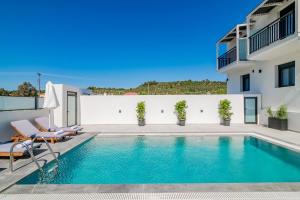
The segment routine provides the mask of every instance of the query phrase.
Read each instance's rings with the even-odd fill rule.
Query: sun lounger
[[[10,156],[10,152],[11,148],[14,143],[13,142],[10,142],[6,143],[0,144],[0,157],[8,157]],[[27,149],[21,144],[19,144],[15,146],[12,152],[12,155],[15,157],[22,157],[27,151]],[[24,143],[29,146],[31,148],[35,149],[40,147],[42,145],[40,144],[33,144],[35,145],[30,144],[27,142]]]
[[[70,136],[70,133],[65,132],[61,130],[62,131],[52,132],[42,132],[37,129],[32,123],[27,120],[21,120],[19,121],[15,121],[11,122],[11,125],[16,132],[16,135],[12,137],[13,141],[22,141],[35,138],[38,141],[43,141],[42,137],[43,138],[50,141],[52,143],[54,143],[60,140],[63,140],[66,136]]]
[[[82,128],[78,126],[68,127],[58,127],[54,125],[51,126],[53,127],[49,127],[49,118],[47,117],[39,117],[34,120],[41,131],[47,131],[54,132],[61,131],[61,130],[65,132],[72,133],[74,135],[76,135],[80,130],[81,132]]]

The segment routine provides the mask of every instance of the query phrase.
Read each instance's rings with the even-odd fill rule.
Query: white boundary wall
[[[187,124],[200,124],[219,123],[220,121],[218,114],[218,104],[221,99],[229,99],[232,103],[232,110],[234,114],[232,117],[232,123],[244,123],[244,95],[162,95],[153,96],[149,95],[150,96],[80,96],[81,124],[85,125],[94,124],[137,124],[136,109],[137,102],[145,101],[146,105],[146,124],[177,124],[177,118],[174,112],[174,106],[178,100],[186,100],[188,105],[187,114]],[[260,98],[258,98],[258,108],[260,108]],[[257,96],[256,94],[251,96]]]

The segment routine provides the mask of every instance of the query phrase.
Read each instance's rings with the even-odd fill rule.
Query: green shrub
[[[138,120],[145,120],[145,102],[140,102],[137,104],[136,111]]]
[[[268,107],[267,109],[267,113],[269,118],[285,119],[289,118],[288,117],[287,107],[285,105],[281,105],[276,112],[274,116],[274,111],[272,111],[271,107]]]
[[[285,105],[281,105],[277,111],[276,112],[276,118],[281,119],[287,119],[288,117],[287,107]]]
[[[175,111],[177,115],[178,120],[186,120],[186,107],[187,109],[186,101],[184,100],[177,102],[175,106]]]
[[[272,110],[271,107],[268,107],[267,109],[267,113],[269,118],[274,118],[274,115]]]
[[[231,112],[232,107],[231,106],[231,102],[227,99],[223,99],[225,100],[221,100],[219,104],[219,108],[218,110],[220,118],[224,120],[231,120],[231,116],[234,114]]]

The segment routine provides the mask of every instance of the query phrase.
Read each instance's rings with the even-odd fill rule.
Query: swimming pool
[[[39,183],[54,184],[166,184],[170,183],[174,184],[191,183],[250,183],[273,182],[300,182],[300,154],[253,137],[245,136],[233,136],[229,137],[209,136],[189,136],[185,137],[161,136],[108,136],[106,137],[96,137],[60,157],[60,165],[56,175],[42,179],[39,172],[35,172],[18,182],[18,184],[35,184]],[[45,167],[52,167],[51,164]]]

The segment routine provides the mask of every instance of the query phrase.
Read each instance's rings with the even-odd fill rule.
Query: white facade
[[[260,8],[270,6],[267,0],[264,1],[247,16],[247,39],[248,43],[247,48],[247,61],[251,63],[246,66],[236,63],[217,69],[222,73],[226,73],[228,78],[227,86],[228,94],[261,94],[262,100],[261,124],[267,124],[267,117],[264,113],[267,107],[271,107],[275,110],[281,105],[287,105],[289,113],[289,129],[297,131],[300,131],[300,59],[299,20],[299,5],[298,0],[294,1],[284,1],[273,4],[274,8],[267,12]],[[280,87],[279,80],[279,65],[291,62],[295,62],[294,84],[286,87]],[[243,91],[243,84],[242,75],[250,75],[250,86],[249,91]],[[290,6],[295,3],[295,12],[291,11],[283,15],[284,9]],[[251,50],[251,41],[254,47]],[[268,42],[266,46],[266,41]]]

